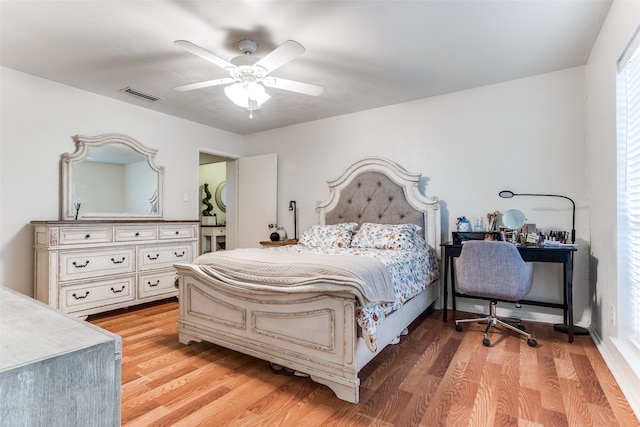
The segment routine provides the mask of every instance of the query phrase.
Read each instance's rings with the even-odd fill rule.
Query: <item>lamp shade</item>
[[[237,105],[244,108],[252,107],[251,110],[260,108],[263,103],[270,99],[270,95],[267,94],[263,86],[258,83],[254,82],[247,83],[243,82],[237,82],[224,89],[226,96]]]

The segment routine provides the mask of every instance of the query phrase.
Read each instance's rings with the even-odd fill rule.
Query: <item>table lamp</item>
[[[296,201],[290,201],[289,206],[289,211],[293,211],[294,221],[294,239],[298,240],[297,239],[297,206]]]
[[[561,195],[549,194],[527,193],[515,193],[509,190],[504,190],[499,192],[499,196],[502,198],[511,198],[515,196],[523,196],[546,197],[552,197],[563,198],[569,200],[572,204],[572,219],[571,242],[573,244],[575,244],[575,202],[570,198],[566,196]],[[574,335],[588,335],[589,333],[587,329],[574,325]],[[554,324],[554,329],[566,333],[568,332],[568,326],[565,324]]]
[[[571,242],[573,244],[575,244],[575,211],[576,213],[575,203],[572,199],[566,196],[550,194],[525,193],[515,193],[511,191],[507,190],[499,191],[499,196],[502,198],[510,198],[516,196],[529,196],[548,197],[552,197],[563,198],[569,200],[572,204],[572,219]]]

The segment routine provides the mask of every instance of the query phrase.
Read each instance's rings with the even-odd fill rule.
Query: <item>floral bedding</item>
[[[335,245],[321,246],[307,246],[299,244],[274,248],[268,250],[283,251],[306,252],[329,255],[342,255],[365,256],[377,258],[387,266],[393,282],[395,299],[394,303],[372,304],[357,307],[357,321],[362,330],[368,346],[374,352],[376,348],[375,340],[378,325],[389,315],[413,297],[423,291],[430,284],[439,277],[438,261],[434,249],[428,246],[425,241],[424,245],[414,245],[413,250],[385,249],[380,249],[372,247],[340,247]]]

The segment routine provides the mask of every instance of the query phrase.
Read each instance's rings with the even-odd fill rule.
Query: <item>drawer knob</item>
[[[92,236],[90,234],[86,234],[85,237],[85,239],[88,239]]]
[[[89,263],[90,261],[88,260],[84,263],[86,264],[77,264],[74,260],[72,264],[77,268],[82,268],[86,267]]]
[[[118,261],[117,261],[113,258],[111,258],[111,261],[115,264],[121,264],[125,261],[125,257],[122,257],[122,260]]]
[[[138,232],[136,232],[135,235],[137,237],[141,234]]]
[[[185,255],[185,251],[184,251],[180,254],[179,254],[176,252],[174,252],[175,256],[179,258],[183,257]]]
[[[179,235],[180,232],[179,231],[175,231],[175,234],[178,235]]]
[[[125,285],[122,285],[122,288],[120,290],[116,290],[112,287],[110,288],[113,293],[120,293],[124,291],[125,287]]]
[[[157,253],[155,257],[152,257],[152,256],[148,254],[147,256],[149,260],[157,260],[159,257],[159,253],[158,255]]]
[[[148,285],[151,287],[157,287],[159,285],[160,281],[159,279],[154,283],[150,283],[152,282],[148,281]]]
[[[87,290],[84,296],[78,296],[74,293],[71,295],[77,300],[84,299],[88,296],[90,292],[88,291]]]

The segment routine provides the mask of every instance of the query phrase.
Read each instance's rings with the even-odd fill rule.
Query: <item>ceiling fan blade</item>
[[[301,44],[292,40],[288,40],[261,59],[254,66],[259,66],[265,69],[269,73],[289,62],[301,54],[304,53],[305,49]]]
[[[206,81],[180,86],[175,88],[175,90],[180,91],[187,91],[204,88],[214,86],[231,83],[232,83],[236,80],[232,78],[228,77],[227,78],[223,78]]]
[[[300,93],[307,95],[314,96],[320,95],[323,91],[323,87],[315,85],[297,81],[270,76],[265,78],[263,82],[265,86]]]
[[[191,53],[200,57],[222,68],[228,70],[237,68],[236,66],[224,59],[196,45],[191,42],[184,40],[175,40],[174,44],[186,50]]]

